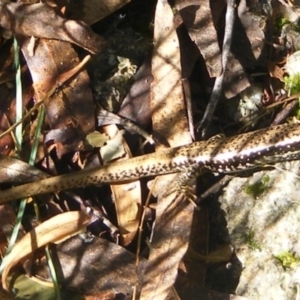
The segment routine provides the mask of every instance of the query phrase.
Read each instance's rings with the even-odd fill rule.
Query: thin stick
[[[9,128],[5,131],[0,134],[0,138],[1,138],[12,131],[13,130],[20,124],[28,118],[29,118],[34,111],[38,109],[38,108],[44,101],[47,97],[44,97],[46,98],[37,103],[29,110],[27,114],[25,114],[23,118],[17,122],[15,123]]]
[[[224,73],[225,75],[229,55],[232,38],[233,27],[235,18],[235,0],[227,0],[227,7],[225,21],[225,28],[223,44],[222,55],[222,72],[220,76],[216,78],[215,82],[210,99],[203,117],[201,122],[197,129],[202,131],[202,138],[205,138],[207,128],[210,123],[217,104],[219,100],[222,90],[224,78]]]
[[[87,55],[77,66],[70,70],[60,75],[58,79],[57,78],[57,83],[46,95],[46,96],[33,106],[25,116],[19,121],[14,124],[9,128],[7,130],[0,134],[0,138],[9,133],[25,120],[30,117],[33,112],[42,104],[43,104],[46,99],[52,96],[56,89],[60,86],[70,78],[80,71],[86,63],[90,60],[91,56]]]

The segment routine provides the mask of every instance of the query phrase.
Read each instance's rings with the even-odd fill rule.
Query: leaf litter
[[[236,16],[232,33],[232,44],[228,56],[221,45],[227,34],[224,29],[229,21],[224,17],[229,5],[224,1],[175,1],[173,8],[165,1],[113,1],[76,2],[67,6],[54,3],[0,3],[1,42],[0,107],[0,133],[6,132],[15,122],[14,73],[12,55],[12,35],[17,39],[22,57],[23,112],[30,112],[24,122],[24,145],[21,153],[15,150],[13,130],[0,137],[1,180],[4,189],[12,184],[36,181],[43,177],[98,166],[103,161],[103,150],[115,159],[124,159],[153,150],[150,144],[142,147],[141,136],[158,148],[192,143],[194,125],[200,122],[210,98],[215,78],[224,75],[224,81],[219,89],[217,109],[212,111],[212,125],[206,128],[208,136],[214,135],[221,126],[229,134],[236,133],[240,115],[248,117],[255,112],[255,119],[250,119],[253,125],[267,126],[271,117],[270,108],[280,105],[287,89],[285,61],[299,48],[297,29],[282,26],[282,32],[276,32],[278,19],[285,17],[291,25],[299,18],[298,8],[281,0],[265,6],[253,3],[229,1]],[[210,299],[229,297],[239,299],[251,295],[252,282],[242,288],[244,277],[241,269],[237,269],[239,249],[229,252],[221,249],[233,249],[231,244],[240,245],[226,230],[218,236],[212,208],[202,203],[201,214],[188,202],[173,196],[163,197],[160,192],[174,180],[173,176],[162,176],[152,184],[151,192],[159,199],[150,199],[150,206],[145,208],[147,189],[143,181],[111,186],[111,190],[97,187],[61,192],[28,200],[28,216],[23,230],[35,235],[47,223],[46,219],[61,217],[61,229],[48,228],[49,232],[71,236],[77,231],[64,227],[64,215],[76,210],[82,213],[88,206],[93,212],[88,228],[95,235],[91,238],[75,236],[56,247],[63,276],[59,276],[58,282],[80,291],[85,295],[107,295],[113,300],[117,295],[138,299],[165,299],[176,294],[183,300],[212,295]],[[46,114],[39,146],[35,169],[20,160],[9,158],[18,155],[26,162],[31,147],[38,105],[45,107]],[[8,271],[21,260],[25,268],[22,255],[14,253],[20,244],[29,247],[33,241],[28,234],[15,245],[9,257],[11,261],[2,278],[5,288]],[[236,272],[230,283],[221,283],[216,279],[231,264]],[[45,274],[45,261],[42,254],[40,264],[34,259],[32,274],[42,273],[45,280],[50,278]],[[247,90],[253,86],[257,87],[259,103],[253,103]],[[201,179],[203,190],[217,180],[210,174]],[[297,104],[295,100],[293,106],[275,111],[282,120]],[[13,212],[10,217],[2,219],[0,228],[9,223],[11,229],[15,221]],[[2,211],[15,211],[17,204],[5,204]],[[34,226],[37,210],[42,225]],[[226,200],[224,208],[230,216],[228,206],[234,205]],[[188,87],[182,88],[182,78],[187,78]],[[222,64],[224,52],[228,61],[227,66]],[[242,98],[246,88],[249,102]],[[82,227],[73,217],[75,227]],[[233,283],[241,278],[241,286]],[[55,241],[50,236],[45,243]],[[219,283],[211,284],[211,277]],[[93,55],[88,63],[87,54]],[[126,133],[119,129],[124,126]],[[204,285],[212,290],[206,291]]]

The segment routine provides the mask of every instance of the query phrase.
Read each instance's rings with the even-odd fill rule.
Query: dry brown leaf
[[[64,19],[57,14],[53,8],[43,3],[32,4],[14,3],[0,3],[0,25],[6,29],[10,30],[15,34],[30,37],[32,36],[40,38],[53,39],[70,42],[78,45],[94,54],[100,52],[105,44],[105,40],[93,32],[84,22]]]
[[[153,78],[151,71],[151,61],[149,57],[147,57],[142,65],[134,76],[134,82],[130,89],[129,93],[123,101],[120,110],[118,114],[127,118],[138,124],[143,128],[147,128],[151,122],[152,111],[150,105],[150,83],[152,82]]]
[[[42,100],[48,92],[56,88],[56,92],[51,94],[51,96],[45,100],[46,115],[51,129],[60,129],[52,134],[52,138],[59,145],[58,150],[58,156],[70,151],[83,150],[82,145],[83,135],[94,129],[94,113],[93,98],[91,90],[89,86],[89,78],[85,70],[80,70],[83,64],[79,62],[78,55],[72,47],[70,43],[60,41],[40,39],[35,51],[35,55],[31,57],[27,46],[30,41],[28,38],[22,38],[18,37],[18,41],[30,71],[37,100]],[[72,145],[68,145],[71,141]]]
[[[283,82],[283,78],[284,78],[285,71],[274,63],[270,61],[268,63],[267,61],[267,66],[270,76],[273,77],[277,78],[281,81]]]
[[[166,137],[172,147],[190,143],[191,141],[188,128],[188,123],[185,114],[185,110],[184,99],[181,80],[181,70],[179,44],[175,26],[173,22],[173,12],[167,1],[159,0],[156,7],[154,30],[154,50],[152,60],[152,72],[154,79],[151,85],[151,103],[153,114],[153,130],[155,134]],[[166,197],[162,194],[166,189],[161,188],[157,190],[159,196],[156,212],[156,218],[154,231],[150,254],[142,284],[140,299],[165,299],[174,283],[176,278],[179,263],[187,250],[191,226],[193,211],[193,205],[187,201],[182,201],[176,204],[176,193],[173,193]],[[167,175],[158,177],[158,182],[159,186],[170,185],[175,179],[175,175]]]
[[[265,40],[266,25],[267,23],[263,15],[261,16],[254,15],[249,8],[251,5],[250,1],[242,0],[238,2],[236,19],[234,26],[232,40],[232,45],[240,45],[237,47],[231,47],[231,52],[228,59],[223,89],[226,97],[230,98],[234,97],[249,86],[251,81],[248,75],[249,70],[253,70],[257,67],[265,65],[267,53],[267,47],[264,46]],[[208,71],[211,76],[217,76],[222,69],[220,65],[221,61],[218,44],[222,44],[220,38],[224,33],[224,21],[222,21],[226,5],[226,1],[221,0],[209,1],[190,0],[186,1],[182,0],[176,0],[176,8],[178,9],[191,38],[196,43],[204,58]]]
[[[233,30],[231,53],[228,58],[228,62],[225,75],[224,76],[224,92],[226,97],[230,98],[234,97],[251,85],[251,79],[248,74],[249,70],[255,70],[256,68],[266,64],[266,58],[268,54],[267,47],[265,47],[265,41],[266,39],[265,34],[267,31],[267,22],[263,15],[254,17],[254,14],[249,9],[248,5],[251,5],[249,1],[241,0],[237,7],[237,15]],[[235,47],[232,45],[237,45],[238,43],[239,47]]]
[[[153,112],[152,120],[154,127],[154,137],[157,131],[159,131],[158,136],[162,136],[167,139],[171,147],[179,146],[191,142],[189,134],[186,130],[187,126],[187,121],[185,117],[185,108],[183,91],[181,79],[181,69],[179,45],[175,27],[173,23],[173,15],[167,15],[171,12],[167,8],[168,4],[162,4],[160,0],[157,5],[154,32],[154,41],[155,47],[152,59],[152,74],[154,79],[151,84],[151,109]],[[166,15],[164,15],[163,9],[166,9]]]
[[[189,245],[189,249],[191,249],[201,254],[206,255],[208,254],[209,242],[209,212],[207,208],[201,206],[201,209],[194,212]],[[189,250],[188,251],[179,267],[179,271],[180,275],[177,279],[175,285],[176,290],[180,293],[180,287],[184,289],[184,285],[182,285],[182,280],[189,282],[197,282],[197,285],[203,287],[205,286],[205,282],[207,265],[200,261],[193,260],[189,258]]]
[[[83,0],[79,0],[75,1],[71,1],[68,9],[68,13],[72,19],[79,19],[83,21],[89,25],[93,24],[98,21],[111,14],[126,4],[130,2],[130,0],[101,0],[103,1],[95,0],[91,0],[87,1]]]
[[[94,237],[93,240],[86,243],[81,237],[75,236],[56,246],[57,255],[63,275],[58,278],[59,283],[68,288],[82,291],[86,295],[93,295],[102,292],[115,293],[119,296],[126,295],[127,299],[132,299],[133,286],[136,279],[135,255],[121,246],[98,237]],[[33,266],[33,274],[48,281],[51,277],[47,263],[45,259],[41,259],[40,263]],[[146,259],[141,259],[141,270]]]
[[[124,184],[115,184],[111,185],[111,189],[113,194],[117,216],[119,229],[120,233],[120,243],[123,245],[128,245],[132,241],[136,234],[138,229],[141,215],[141,186],[139,180],[133,180],[135,181],[130,181]],[[116,125],[109,125],[104,127],[104,132],[108,134],[112,138],[120,133]],[[125,156],[117,160],[122,160],[130,158],[132,156],[129,148],[123,138],[120,142],[125,150]]]
[[[222,71],[222,67],[220,47],[219,48],[216,26],[219,20],[220,16],[226,5],[224,1],[214,1],[212,2],[208,0],[203,1],[195,0],[184,1],[182,0],[177,0],[175,6],[179,11],[185,25],[191,38],[196,44],[204,58],[208,72],[211,77],[219,77]],[[214,2],[218,2],[218,4],[214,6]]]
[[[1,164],[0,173],[0,182],[2,183],[6,182],[13,183],[23,183],[32,181],[36,181],[48,177],[48,175],[36,168],[18,159],[4,155],[0,155],[0,166]]]
[[[2,285],[4,290],[8,290],[7,281],[7,277],[11,268],[15,266],[19,261],[35,251],[37,249],[51,242],[55,242],[62,241],[78,233],[83,230],[90,220],[90,216],[86,212],[80,211],[71,211],[57,215],[39,225],[26,234],[21,240],[16,243],[9,254],[4,259],[2,264],[3,268],[2,277]]]

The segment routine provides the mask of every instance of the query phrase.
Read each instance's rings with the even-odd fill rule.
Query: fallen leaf
[[[58,279],[59,283],[71,289],[81,290],[84,294],[92,295],[100,292],[112,292],[121,295],[128,295],[127,298],[130,299],[133,292],[133,286],[137,279],[137,270],[135,267],[135,255],[121,246],[98,237],[94,237],[93,241],[87,242],[77,236],[75,236],[56,246],[58,259],[61,266],[62,274],[58,274]],[[42,259],[39,263],[33,266],[33,274],[46,280],[51,280],[51,276],[49,270],[46,259]],[[139,270],[142,271],[145,259],[141,259],[141,264]]]
[[[141,212],[141,194],[141,185],[139,180],[131,180],[127,182],[122,184],[112,184],[111,188],[115,205],[118,222],[119,229],[120,233],[120,244],[125,246],[129,244],[133,239],[137,233],[140,222]],[[110,141],[115,140],[115,145],[112,149],[112,145],[108,145],[111,148],[110,153],[115,152],[111,150],[118,149],[117,154],[118,160],[126,160],[132,156],[131,152],[124,139],[122,133],[118,129],[116,125],[109,125],[104,127],[104,131],[107,135],[111,137]]]
[[[270,61],[267,62],[267,66],[270,76],[273,77],[278,78],[280,81],[284,82],[283,80],[285,72],[285,71],[274,63]]]
[[[26,234],[21,240],[16,243],[9,254],[3,259],[1,267],[2,273],[2,285],[4,290],[8,290],[7,279],[9,272],[19,261],[35,251],[37,249],[49,243],[61,241],[70,237],[80,232],[90,222],[90,217],[87,213],[80,211],[70,211],[55,216],[39,225]]]
[[[98,21],[111,14],[126,4],[130,2],[130,0],[101,0],[103,1],[95,0],[91,0],[87,1],[83,0],[79,0],[75,1],[71,1],[68,10],[68,15],[73,19],[79,19],[85,21],[89,25],[93,24]]]
[[[172,147],[181,145],[191,143],[191,138],[189,134],[187,118],[186,118],[183,92],[181,80],[181,69],[179,43],[173,18],[174,18],[172,10],[167,1],[159,0],[156,7],[154,26],[154,47],[152,61],[152,67],[153,81],[151,85],[151,105],[153,113],[153,132],[159,136],[164,136]],[[173,285],[177,276],[179,263],[187,250],[191,227],[193,212],[193,205],[188,201],[178,198],[176,193],[165,196],[165,192],[169,185],[176,180],[176,175],[168,175],[164,176],[160,176],[155,180],[160,185],[166,188],[157,188],[158,200],[155,224],[151,246],[150,253],[142,283],[140,299],[165,299]]]
[[[4,155],[0,155],[0,166],[1,164],[0,173],[0,182],[2,183],[6,182],[13,183],[20,183],[31,182],[35,181],[49,177],[47,174],[36,168],[16,158]]]
[[[218,24],[220,16],[226,5],[224,1],[215,1],[211,3],[209,0],[204,1],[194,0],[187,1],[177,0],[175,5],[181,16],[191,38],[196,44],[204,58],[207,69],[211,77],[219,77],[222,71],[221,53],[218,41],[218,36],[217,29],[215,24]],[[218,2],[216,5],[213,3]]]
[[[103,131],[111,138],[107,140],[105,145],[104,146],[100,148],[100,152],[102,159],[105,163],[124,157],[126,153],[125,153],[123,145],[123,135],[121,131],[117,130],[115,125],[108,125],[104,127],[103,126]]]
[[[151,117],[153,112],[150,106],[150,85],[153,79],[151,71],[151,61],[149,57],[147,57],[142,65],[134,76],[134,82],[130,89],[128,94],[122,102],[120,110],[118,114],[127,118],[145,128],[151,123]]]
[[[10,30],[15,34],[30,37],[32,36],[40,38],[52,39],[70,42],[88,50],[93,54],[98,53],[103,49],[105,42],[103,38],[93,32],[84,22],[64,19],[57,14],[53,8],[43,3],[32,4],[16,3],[0,3],[0,25],[6,29]]]
[[[82,141],[84,135],[94,129],[94,115],[93,98],[91,90],[89,86],[89,78],[86,71],[82,68],[89,58],[89,55],[80,63],[78,55],[73,48],[70,43],[54,40],[40,39],[33,57],[28,52],[28,44],[31,39],[18,36],[18,42],[22,51],[32,77],[35,94],[35,99],[38,101],[44,100],[44,104],[46,109],[47,120],[52,130],[59,129],[52,134],[56,143],[60,144],[58,151],[58,157],[70,151],[82,150]],[[45,96],[55,88],[55,93],[51,93],[49,97],[45,99]],[[72,145],[68,145],[69,142],[72,141]],[[68,142],[64,141],[68,138]]]
[[[107,135],[103,134],[98,131],[96,131],[89,133],[86,137],[86,142],[93,147],[97,147],[99,148],[103,146],[108,140],[108,139]]]

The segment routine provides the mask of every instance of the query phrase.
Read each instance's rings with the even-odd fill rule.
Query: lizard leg
[[[174,189],[181,194],[185,196],[186,199],[190,201],[196,206],[195,202],[194,202],[197,198],[197,197],[194,192],[194,186],[196,178],[202,174],[204,169],[199,167],[198,163],[188,168],[184,171],[178,174],[178,175],[175,181],[175,187]]]

